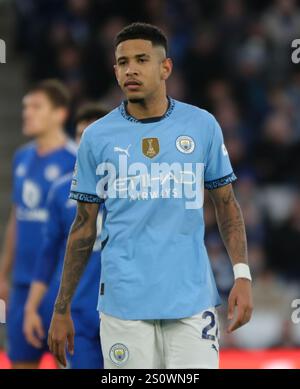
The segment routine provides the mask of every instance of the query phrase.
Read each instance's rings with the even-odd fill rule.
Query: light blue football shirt
[[[169,319],[188,317],[210,307],[218,305],[220,301],[204,242],[204,226],[203,209],[204,187],[211,190],[233,182],[236,178],[233,172],[220,128],[214,117],[205,110],[169,98],[169,108],[163,117],[142,120],[138,120],[127,114],[125,102],[85,130],[79,149],[71,189],[70,198],[86,202],[105,202],[102,235],[102,270],[98,309],[106,314],[126,320]]]

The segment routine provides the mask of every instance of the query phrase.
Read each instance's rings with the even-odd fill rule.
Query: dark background
[[[227,147],[238,180],[234,187],[243,210],[248,234],[249,258],[254,279],[255,310],[252,322],[231,336],[222,335],[222,347],[254,348],[292,347],[300,344],[300,326],[291,322],[291,302],[300,296],[300,167],[300,64],[296,65],[291,62],[291,42],[300,36],[300,4],[293,0],[254,1],[230,0],[148,0],[144,1],[86,0],[0,0],[0,38],[5,39],[8,47],[7,63],[0,66],[0,176],[1,223],[0,234],[2,239],[9,204],[10,182],[10,165],[13,151],[24,140],[20,134],[21,97],[28,85],[43,78],[56,77],[64,81],[73,94],[72,113],[83,102],[94,99],[112,109],[120,103],[122,96],[114,78],[113,67],[114,61],[113,38],[122,27],[133,21],[146,21],[157,25],[163,29],[169,38],[170,53],[175,65],[174,72],[168,83],[168,94],[175,98],[205,108],[214,114],[222,127]],[[206,242],[221,295],[225,302],[232,283],[232,268],[218,233],[211,203],[206,199]],[[66,130],[71,134],[75,133],[72,116]],[[225,305],[221,311],[222,326],[227,325],[224,316]]]

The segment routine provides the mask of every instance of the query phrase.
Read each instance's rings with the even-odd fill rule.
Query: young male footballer
[[[100,204],[104,202],[104,213],[102,235],[102,267],[98,308],[101,315],[100,333],[105,368],[218,368],[218,325],[216,307],[220,302],[204,242],[203,198],[205,188],[209,190],[215,207],[220,232],[232,262],[235,279],[228,303],[229,333],[250,321],[252,307],[251,278],[247,260],[247,247],[244,223],[240,208],[233,193],[232,183],[235,179],[219,125],[212,115],[203,109],[175,100],[167,95],[166,82],[172,71],[172,61],[167,55],[167,39],[157,27],[142,23],[133,23],[118,33],[115,43],[115,72],[118,83],[127,98],[121,105],[93,124],[85,131],[79,148],[70,197],[77,200],[77,214],[69,235],[61,283],[48,336],[49,348],[64,365],[66,342],[72,350],[73,335],[70,305],[76,287],[87,263],[96,235],[96,220]]]

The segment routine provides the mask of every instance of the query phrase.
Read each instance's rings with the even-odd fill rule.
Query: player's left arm
[[[241,209],[235,197],[232,186],[233,185],[229,184],[209,191],[212,200],[215,208],[216,216],[219,229],[222,239],[229,255],[233,266],[239,264],[244,264],[248,265],[247,250],[247,242],[244,222]],[[245,324],[250,320],[253,308],[251,281],[246,278],[236,278],[228,300],[228,319],[231,320],[227,331],[230,333]],[[234,314],[236,306],[237,312],[236,317]]]

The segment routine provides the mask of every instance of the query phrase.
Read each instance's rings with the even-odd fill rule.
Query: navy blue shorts
[[[45,333],[45,337],[42,343],[42,348],[38,349],[30,345],[26,340],[23,331],[24,308],[28,295],[30,287],[28,286],[13,285],[10,295],[8,307],[7,322],[7,334],[8,348],[7,346],[8,356],[12,362],[38,362],[45,351],[49,351],[47,344],[47,336],[52,316],[54,303],[56,298],[57,290],[56,288],[50,288],[41,305],[39,312],[41,316]]]

